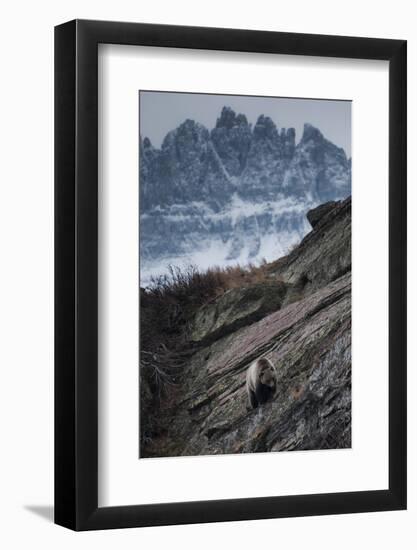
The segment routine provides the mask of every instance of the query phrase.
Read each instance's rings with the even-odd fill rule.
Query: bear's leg
[[[249,398],[250,404],[253,409],[257,407],[258,403],[255,393],[251,390],[249,390]]]
[[[261,404],[265,403],[268,399],[269,394],[268,389],[270,389],[262,384],[258,384],[256,388],[256,398],[258,403]]]

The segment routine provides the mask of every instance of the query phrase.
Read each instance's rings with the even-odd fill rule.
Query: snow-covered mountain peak
[[[301,239],[309,228],[305,215],[307,210],[323,202],[344,198],[351,193],[351,164],[343,150],[326,139],[318,128],[306,122],[300,142],[296,145],[294,128],[278,128],[271,118],[261,114],[252,129],[245,115],[225,106],[217,119],[215,128],[210,131],[198,122],[188,119],[167,134],[160,149],[155,149],[147,137],[140,141],[140,209],[141,277],[145,285],[150,275],[162,272],[169,263],[179,264],[194,263],[203,267],[212,259],[221,264],[256,261],[264,257],[271,261],[285,253],[287,248]]]

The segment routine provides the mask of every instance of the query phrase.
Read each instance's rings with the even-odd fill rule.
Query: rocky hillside
[[[143,350],[141,370],[141,457],[170,456],[317,449],[345,448],[351,446],[351,203],[349,199],[323,205],[307,213],[312,229],[291,253],[275,262],[263,266],[253,281],[242,275],[243,282],[198,303],[188,303],[182,314],[178,314],[179,301],[162,293],[158,300],[167,300],[159,310],[145,291],[142,295],[141,322],[156,337],[153,350]],[[251,362],[264,355],[275,365],[278,376],[277,390],[273,399],[253,410],[249,408],[245,390],[245,373]],[[151,319],[161,319],[160,312],[170,310],[171,323],[159,325],[160,334]],[[159,349],[155,342],[164,342]],[[172,331],[172,342],[167,334]]]
[[[155,148],[147,137],[140,140],[141,279],[146,285],[150,273],[157,273],[169,263],[177,265],[182,258],[203,267],[205,258],[210,257],[211,264],[225,265],[237,261],[244,263],[265,258],[269,261],[285,254],[289,246],[301,240],[310,228],[305,216],[308,210],[319,204],[332,200],[340,200],[351,194],[351,165],[344,151],[325,138],[319,129],[305,123],[303,134],[296,145],[295,129],[278,129],[272,119],[261,114],[253,128],[244,114],[238,114],[225,106],[211,131],[193,120],[188,120],[167,134],[160,149]]]

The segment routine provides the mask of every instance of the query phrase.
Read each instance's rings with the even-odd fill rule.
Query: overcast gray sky
[[[165,136],[169,131],[177,127],[188,118],[197,121],[211,130],[214,126],[223,106],[229,106],[238,113],[245,114],[249,123],[254,124],[261,113],[270,117],[279,128],[295,127],[297,143],[302,137],[303,124],[307,122],[319,128],[326,138],[345,150],[347,156],[351,157],[351,101],[321,100],[222,95],[198,94],[167,92],[140,91],[140,132],[143,137],[148,137],[155,147],[160,147]]]

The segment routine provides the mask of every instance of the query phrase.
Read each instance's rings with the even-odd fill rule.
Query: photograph
[[[371,1],[336,5],[328,0],[287,2],[168,1],[134,2],[24,0],[3,4],[1,127],[5,153],[1,160],[2,320],[0,407],[2,422],[0,549],[87,550],[196,550],[230,549],[253,550],[263,544],[301,550],[360,550],[368,540],[377,550],[417,549],[417,367],[417,190],[417,42],[415,5],[404,0],[376,7]]]
[[[246,96],[139,90],[139,342],[139,459],[148,458],[291,451],[351,449],[351,219],[351,100]]]

